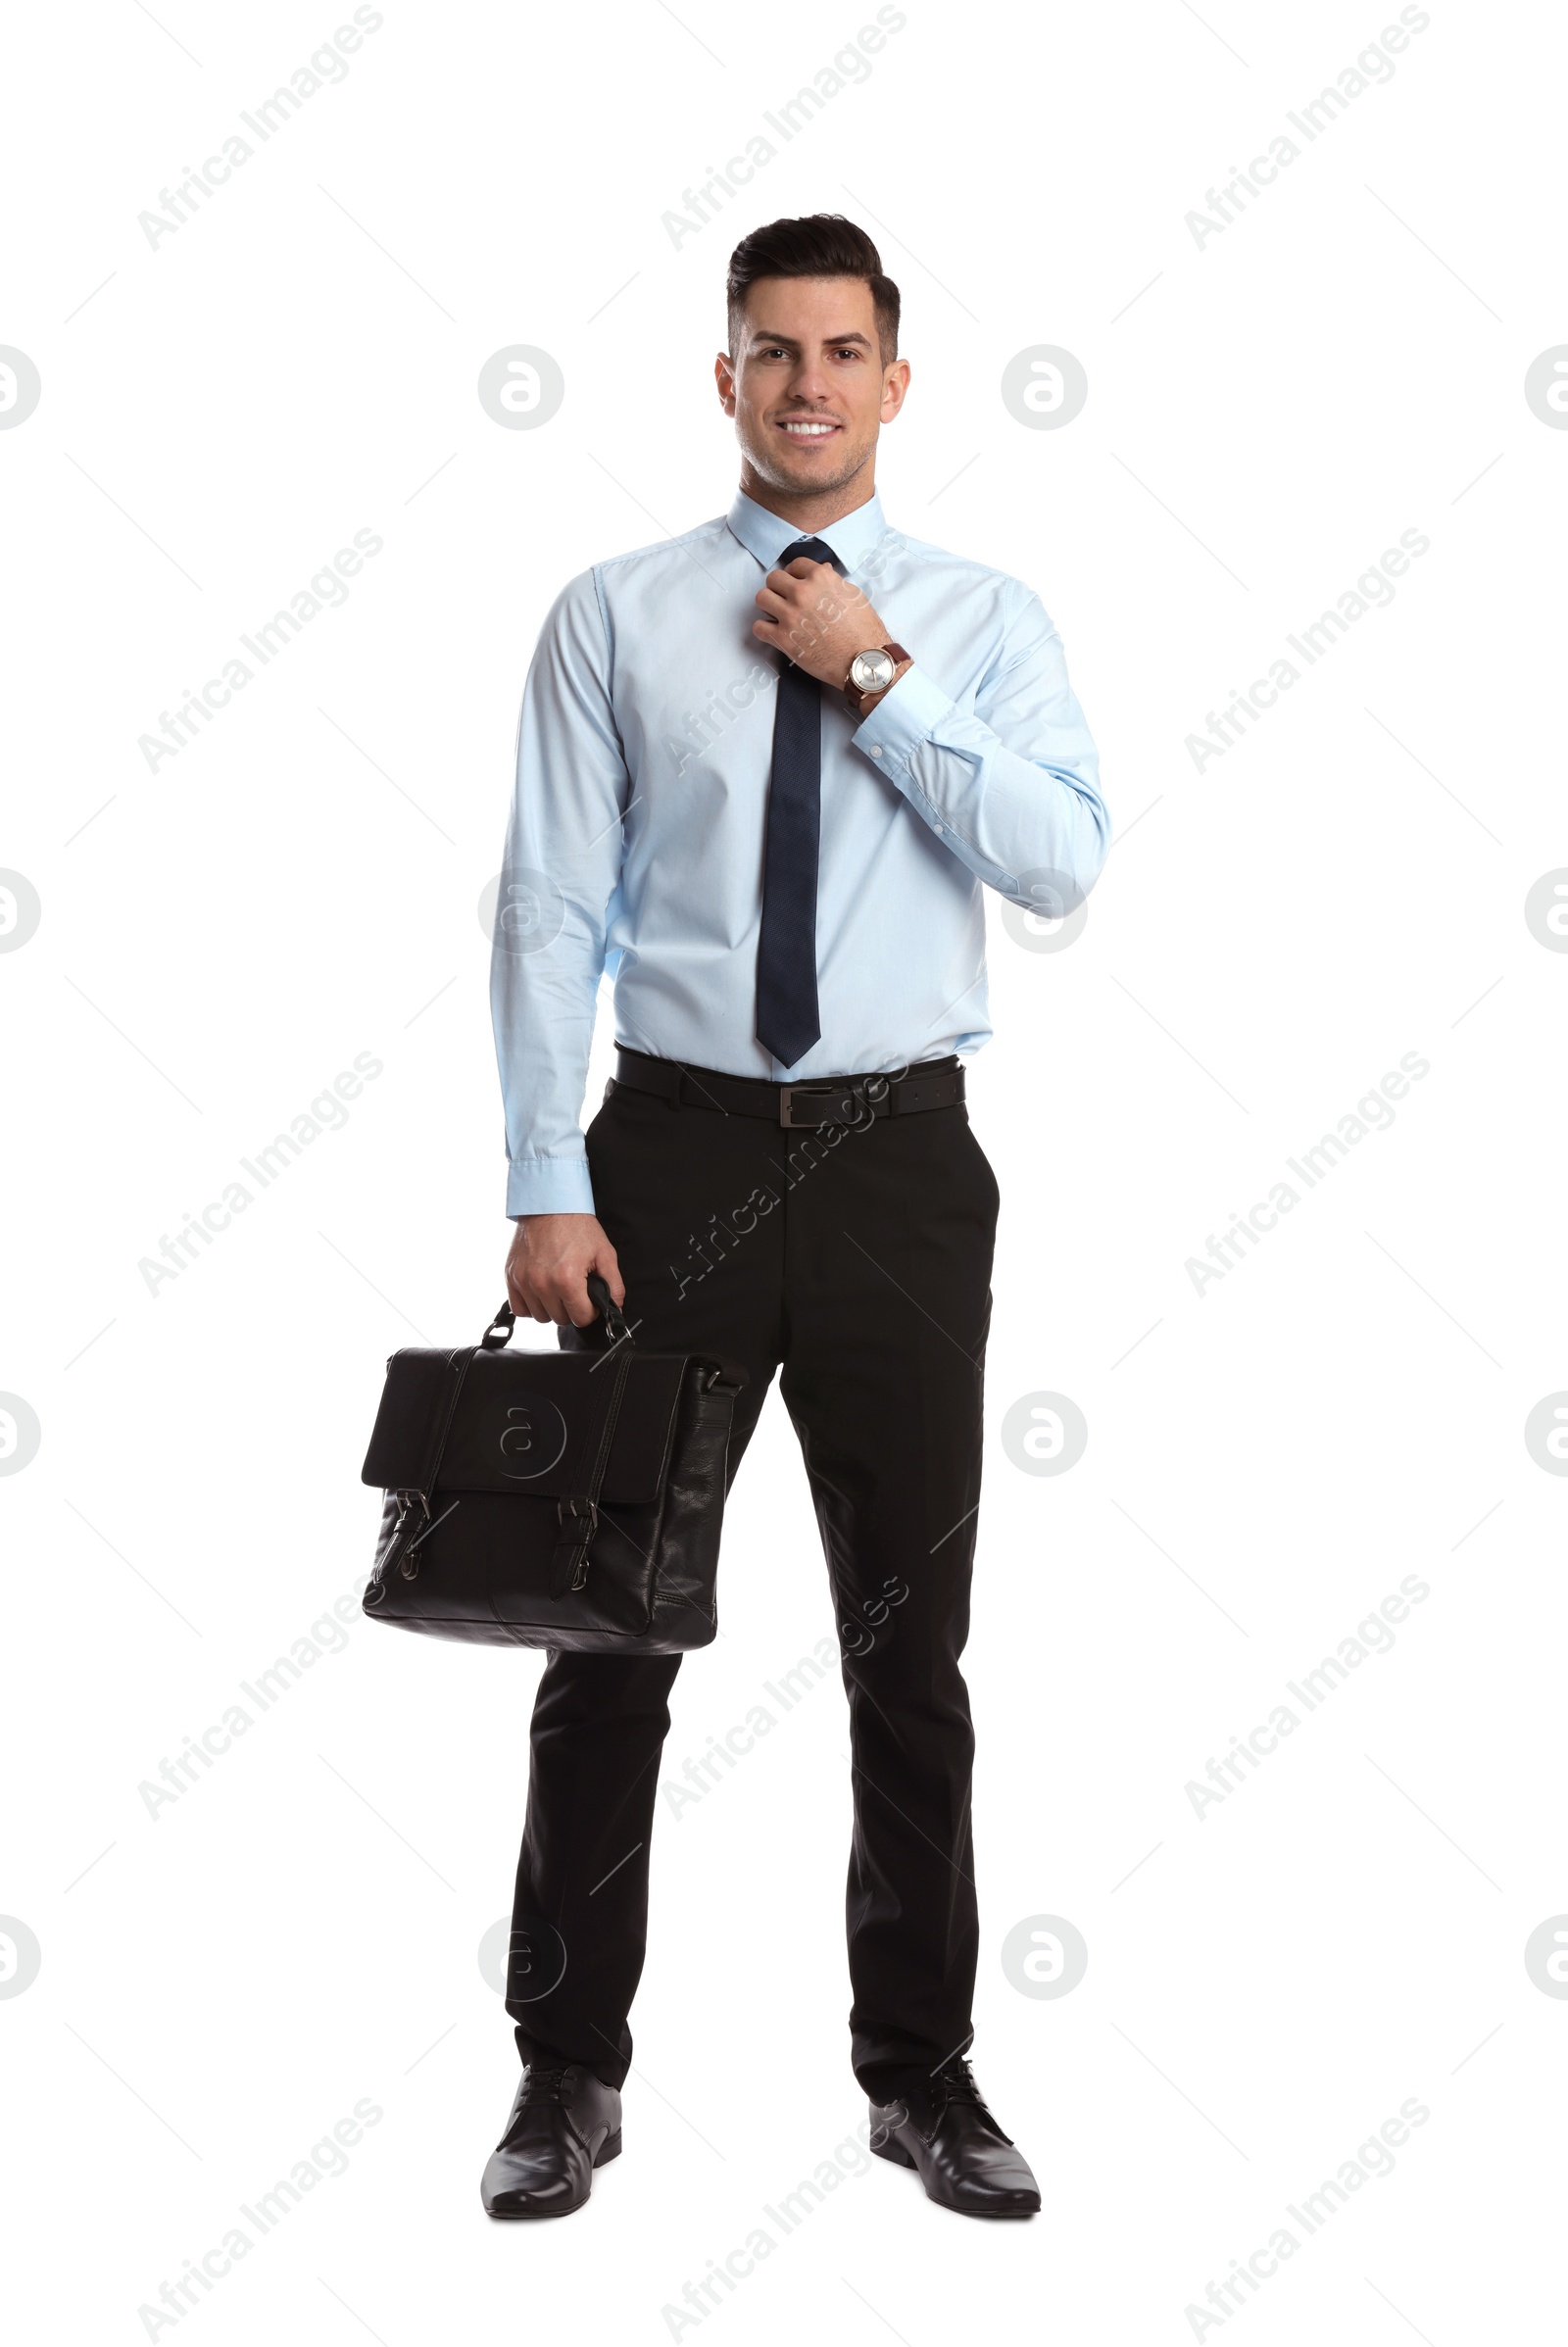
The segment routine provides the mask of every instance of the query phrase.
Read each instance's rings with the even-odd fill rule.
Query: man
[[[966,2061],[978,1939],[969,1813],[973,1736],[961,1671],[981,1467],[982,1373],[999,1190],[967,1123],[960,1057],[987,1040],[982,883],[1022,903],[1071,910],[1102,869],[1110,836],[1092,742],[1067,680],[1059,638],[1033,593],[1002,573],[905,537],[885,521],[873,483],[878,432],[902,412],[910,370],[898,354],[899,296],[864,232],[832,215],[761,227],[733,253],[716,390],[741,445],[741,488],[725,519],[594,567],[564,588],[546,619],[524,692],[491,989],[510,1157],[508,1290],[515,1311],[560,1324],[562,1344],[593,1343],[586,1276],[599,1271],[650,1348],[716,1355],[746,1368],[728,1465],[734,1475],[775,1370],[804,1453],[832,1583],[852,1729],[855,1821],[848,1888],[853,2067],[871,2103],[873,2150],[918,2172],[931,2198],[968,2215],[1027,2215],[1040,2207],[1035,2177],[981,2100]],[[642,1966],[658,1763],[678,1658],[550,1653],[538,1689],[507,1998],[526,2069],[481,2195],[493,2215],[565,2214],[588,2198],[592,2168],[619,2152],[630,2005]],[[618,1071],[585,1139],[578,1127],[599,978],[612,973]]]

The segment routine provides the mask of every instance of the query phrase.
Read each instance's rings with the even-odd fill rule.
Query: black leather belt
[[[790,1129],[864,1122],[866,1116],[905,1115],[959,1105],[964,1100],[964,1069],[956,1056],[921,1063],[905,1073],[853,1075],[783,1085],[697,1068],[617,1048],[617,1074],[607,1084],[606,1099],[619,1086],[662,1098],[673,1107],[695,1107],[757,1117]]]

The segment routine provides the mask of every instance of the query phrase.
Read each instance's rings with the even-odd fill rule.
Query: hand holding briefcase
[[[510,1352],[514,1314],[505,1303],[478,1345],[448,1350],[409,1347],[392,1355],[362,1479],[386,1492],[374,1566],[362,1600],[368,1616],[429,1635],[487,1643],[623,1653],[669,1653],[705,1646],[716,1636],[715,1581],[733,1406],[746,1373],[711,1358],[642,1351],[599,1274],[587,1280],[609,1342],[591,1349]]]

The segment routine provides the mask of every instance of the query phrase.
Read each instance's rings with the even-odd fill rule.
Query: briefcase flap
[[[393,1354],[361,1480],[385,1490],[422,1490],[453,1491],[513,1492],[555,1499],[582,1490],[616,1367],[609,1352],[472,1350],[465,1346],[453,1352],[412,1347]],[[663,1477],[687,1357],[632,1352],[601,1494],[608,1504],[641,1505],[657,1499]],[[451,1408],[451,1420],[442,1448],[441,1431]]]

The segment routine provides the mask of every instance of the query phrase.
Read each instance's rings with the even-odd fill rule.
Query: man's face
[[[880,425],[893,419],[903,403],[909,372],[906,361],[882,364],[870,286],[858,278],[760,279],[750,288],[735,357],[718,356],[715,374],[724,411],[735,419],[738,440],[756,477],[773,490],[797,496],[835,491],[849,484],[873,454]]]

